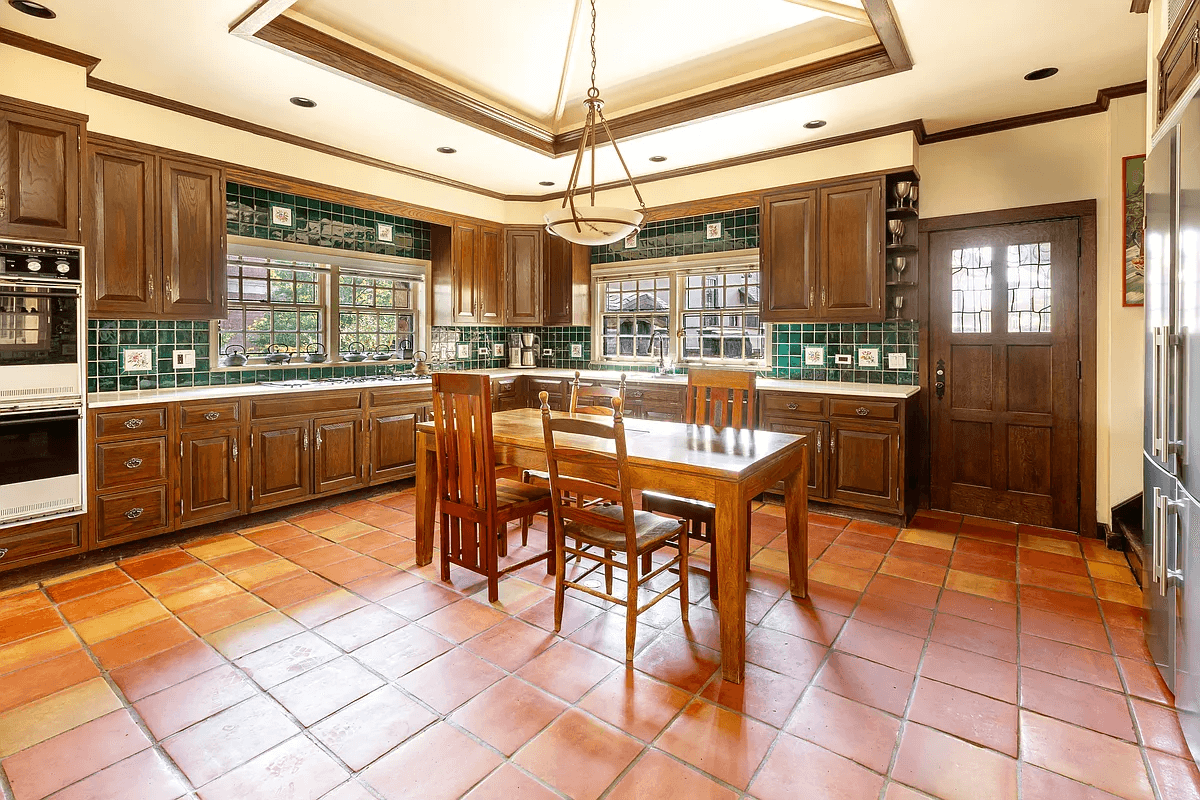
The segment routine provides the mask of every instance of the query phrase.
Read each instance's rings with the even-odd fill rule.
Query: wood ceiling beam
[[[870,18],[864,10],[842,4],[833,0],[786,0],[792,3],[845,21],[869,27],[872,25]]]
[[[242,37],[251,37],[267,24],[282,14],[298,0],[258,0],[258,2],[244,13],[240,18],[230,25],[229,32]]]

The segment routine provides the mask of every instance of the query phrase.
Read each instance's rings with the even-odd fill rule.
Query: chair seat
[[[646,511],[634,510],[634,519],[637,553],[641,554],[660,547],[684,530],[684,524],[678,520],[662,516]],[[567,522],[564,526],[564,534],[588,544],[592,544],[609,550],[626,551],[626,539],[623,533],[576,522]],[[591,512],[617,520],[623,520],[623,509],[619,505],[600,507],[592,507]]]
[[[508,507],[549,501],[550,493],[548,488],[529,484],[506,478],[500,478],[496,480],[497,509],[503,509]]]
[[[648,511],[668,514],[690,520],[711,524],[715,523],[716,508],[712,503],[650,491],[642,491],[642,508]]]
[[[549,486],[550,477],[548,471],[527,469],[522,472],[522,480],[526,483],[541,486]]]

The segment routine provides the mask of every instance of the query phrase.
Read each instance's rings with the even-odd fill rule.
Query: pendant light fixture
[[[591,0],[591,84],[584,102],[587,112],[581,140],[561,208],[544,216],[547,231],[576,244],[595,246],[616,242],[639,230],[644,217],[642,211],[616,207],[596,205],[595,156],[598,123],[602,127],[607,140],[611,144],[643,211],[645,204],[620,152],[603,113],[603,102],[596,84],[596,1]],[[590,186],[585,190],[589,201],[587,206],[576,203],[583,195],[578,186],[586,152],[591,157]]]

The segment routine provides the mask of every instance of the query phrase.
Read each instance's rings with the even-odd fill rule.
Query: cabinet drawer
[[[500,396],[508,396],[516,394],[517,382],[516,378],[498,380],[493,382],[493,389],[494,393]]]
[[[685,396],[685,387],[653,387],[649,388],[639,385],[627,386],[626,395],[630,400],[647,403],[683,405]]]
[[[221,401],[180,404],[180,428],[185,429],[190,429],[210,427],[218,427],[238,423],[240,416],[240,404],[236,401]]]
[[[350,394],[336,394],[324,393],[297,397],[262,399],[254,399],[251,408],[251,418],[256,420],[301,415],[310,417],[319,414],[343,411],[351,411],[361,409],[362,401],[361,391]]]
[[[82,518],[73,518],[18,526],[5,530],[0,530],[0,570],[5,568],[36,559],[82,551],[83,543],[80,524]]]
[[[165,480],[167,459],[165,437],[151,439],[97,444],[96,488],[100,491],[154,480]]]
[[[852,417],[862,419],[893,421],[898,420],[898,413],[899,403],[883,401],[872,401],[853,399],[830,399],[830,417]]]
[[[100,439],[108,439],[137,434],[141,435],[166,432],[167,428],[167,410],[165,406],[149,407],[128,410],[118,410],[95,413],[95,438]]]
[[[372,408],[415,403],[429,403],[432,398],[432,388],[426,384],[421,386],[375,390],[369,391],[369,403]]]
[[[764,415],[773,414],[782,416],[801,415],[825,416],[825,398],[813,396],[786,393],[782,394],[762,394],[761,410]]]
[[[155,534],[166,530],[169,526],[168,503],[168,486],[162,485],[149,488],[98,496],[96,506],[96,538],[98,545],[118,540],[134,539]]]

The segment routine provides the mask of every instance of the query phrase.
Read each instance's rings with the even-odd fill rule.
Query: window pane
[[[991,332],[992,280],[992,249],[989,247],[954,249],[951,254],[951,313],[952,333]]]
[[[1007,249],[1008,332],[1051,332],[1051,247],[1050,243],[1011,245]]]

